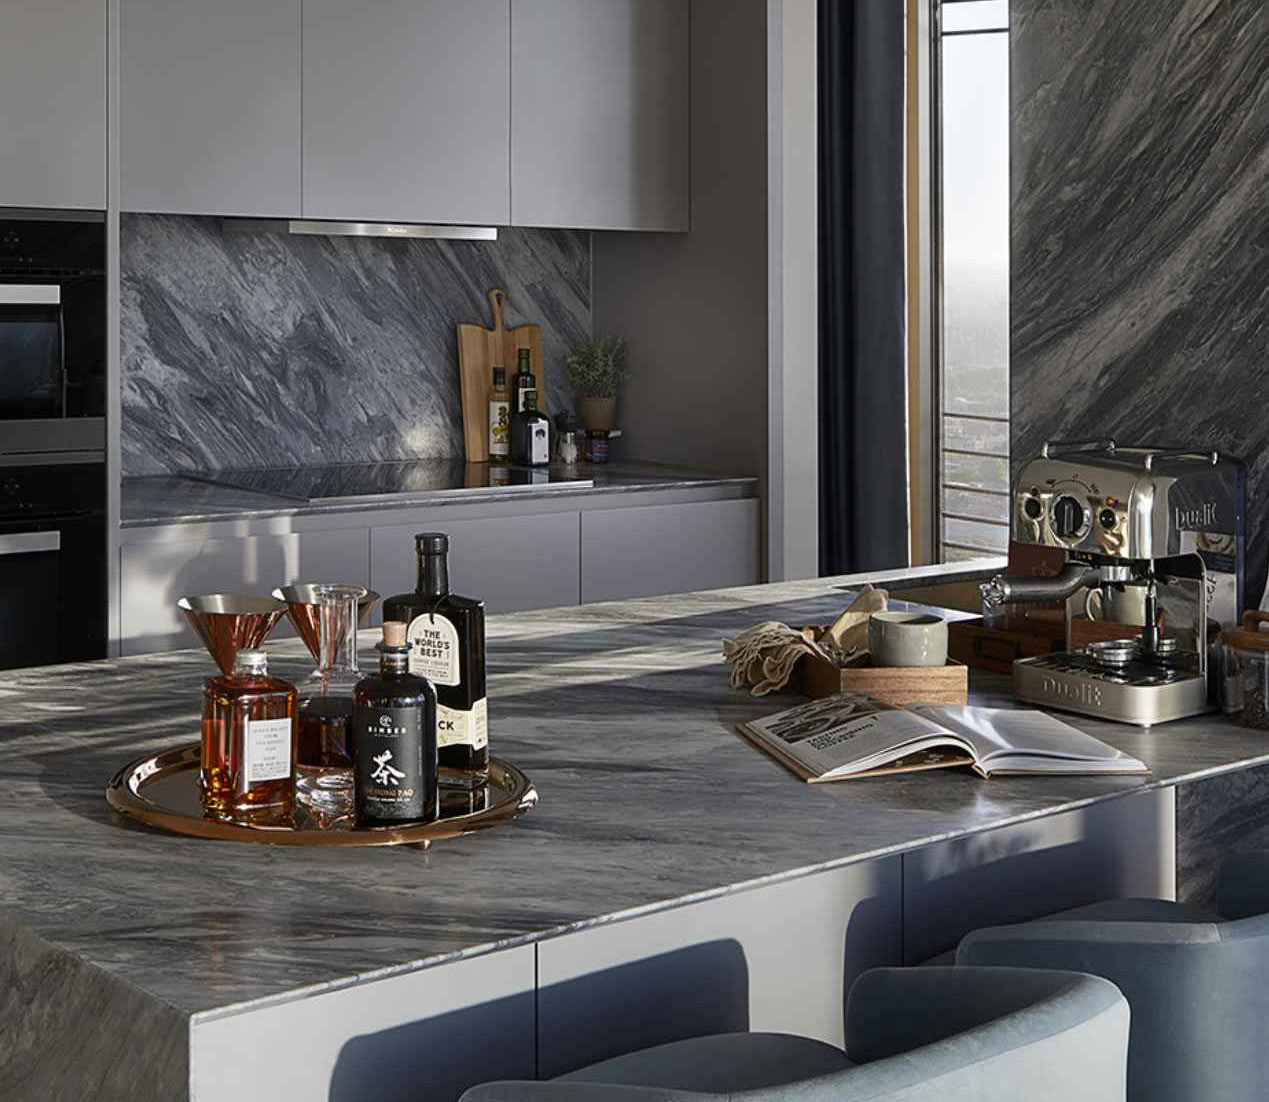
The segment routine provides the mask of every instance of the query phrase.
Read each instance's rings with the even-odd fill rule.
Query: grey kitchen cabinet
[[[215,593],[268,595],[274,587],[302,581],[336,581],[366,585],[370,574],[368,529],[360,528],[190,541],[162,541],[123,546],[121,550],[121,648],[124,656],[198,645],[176,604],[182,596]]]
[[[305,218],[506,225],[510,215],[509,114],[509,0],[303,0],[303,213]]]
[[[8,0],[0,5],[0,207],[104,209],[106,205],[107,56],[107,0]]]
[[[622,230],[687,231],[690,219],[690,0],[512,0],[512,99],[511,103],[512,221],[513,225]]]
[[[120,0],[120,145],[121,199],[123,210],[294,218],[300,217],[301,125],[300,78],[301,2],[294,0]]]
[[[384,597],[414,590],[418,578],[414,536],[422,530],[444,531],[450,538],[449,570],[453,591],[485,601],[489,613],[502,613],[579,604],[579,513],[571,512],[460,520],[432,524],[426,529],[417,524],[374,527],[371,533],[371,585]]]
[[[759,533],[759,505],[756,499],[737,500],[590,511],[582,515],[582,554],[581,601],[585,603],[749,585],[760,582]]]

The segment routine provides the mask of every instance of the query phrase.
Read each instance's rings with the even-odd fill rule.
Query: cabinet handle
[[[7,535],[0,535],[0,556],[45,552],[60,552],[61,534],[58,530]]]

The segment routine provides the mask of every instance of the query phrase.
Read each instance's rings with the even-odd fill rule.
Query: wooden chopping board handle
[[[502,349],[505,333],[504,315],[503,311],[507,298],[506,292],[500,288],[495,287],[488,292],[488,298],[491,305],[492,315],[494,324],[495,348]]]

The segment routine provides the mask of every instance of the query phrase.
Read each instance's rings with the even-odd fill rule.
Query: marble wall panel
[[[1212,445],[1244,458],[1250,463],[1250,594],[1258,597],[1269,550],[1269,23],[1263,3],[1202,0],[1012,0],[1012,449],[1015,465],[1036,454],[1043,440],[1112,436],[1122,442],[1175,446]]]
[[[463,453],[455,325],[461,321],[492,325],[486,293],[497,285],[509,292],[508,326],[532,321],[542,326],[545,373],[554,409],[573,399],[561,366],[564,355],[591,334],[591,253],[589,232],[501,229],[498,242],[309,237],[226,232],[220,219],[125,214],[121,230],[122,300],[122,440],[124,474],[457,456]]]

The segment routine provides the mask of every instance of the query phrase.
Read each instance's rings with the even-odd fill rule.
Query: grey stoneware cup
[[[869,647],[873,666],[883,667],[940,667],[946,665],[948,653],[948,626],[945,620],[933,614],[910,612],[879,612],[869,618]]]

